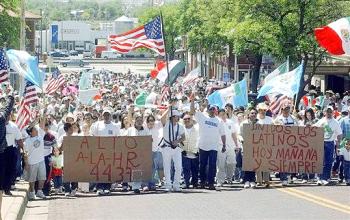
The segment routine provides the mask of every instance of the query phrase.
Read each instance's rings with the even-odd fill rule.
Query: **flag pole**
[[[160,10],[161,28],[164,45],[165,57],[166,62],[167,78],[166,82],[168,83],[169,89],[170,113],[170,124],[169,122],[170,129],[170,133],[173,140],[169,140],[170,142],[175,140],[174,133],[173,124],[171,120],[172,120],[173,113],[172,110],[172,104],[171,106],[172,100],[172,93],[170,83],[170,82],[169,63],[167,50],[166,47],[166,41],[164,28],[163,17],[161,9]],[[169,139],[171,139],[170,136]]]

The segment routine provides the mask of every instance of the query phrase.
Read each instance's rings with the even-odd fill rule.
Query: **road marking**
[[[349,214],[350,214],[350,207],[334,201],[308,193],[298,190],[290,188],[284,188],[280,189],[277,189],[277,190],[294,196],[317,204],[328,208],[332,209]]]

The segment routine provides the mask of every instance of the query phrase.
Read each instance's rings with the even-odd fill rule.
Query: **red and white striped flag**
[[[285,95],[280,94],[275,96],[270,104],[269,110],[270,109],[272,113],[277,114],[278,114],[283,104],[287,102],[290,99]]]
[[[0,49],[0,83],[2,83],[8,80],[9,76],[8,69],[8,61],[6,57],[6,54],[3,49]]]
[[[170,87],[168,85],[164,85],[161,90],[161,103],[163,103],[169,101],[170,97]]]
[[[156,52],[162,56],[165,56],[165,51],[163,35],[162,30],[162,24],[160,15],[150,22],[144,25],[119,35],[110,35],[108,40],[112,49],[124,54],[136,49],[141,48],[148,48]]]
[[[66,83],[66,81],[64,77],[57,68],[52,74],[52,76],[50,80],[51,81],[49,81],[45,91],[47,94],[52,95],[54,93]]]
[[[33,117],[33,113],[31,109],[30,105],[39,101],[36,90],[35,85],[29,81],[26,81],[26,85],[24,91],[23,99],[22,99],[18,113],[18,116],[16,122],[21,131],[25,126],[27,126]]]
[[[183,79],[182,84],[185,87],[189,87],[195,84],[195,82],[199,79],[199,75],[200,69],[201,68],[197,67],[187,74],[185,78]]]

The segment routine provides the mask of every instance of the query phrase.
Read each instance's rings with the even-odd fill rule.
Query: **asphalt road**
[[[52,220],[79,219],[102,219],[106,220],[111,219],[295,219],[338,219],[350,219],[350,187],[345,185],[337,186],[325,186],[305,185],[299,184],[293,187],[283,188],[278,184],[268,189],[264,188],[250,189],[243,189],[241,184],[225,185],[221,191],[195,190],[185,190],[181,193],[166,193],[161,190],[154,192],[143,193],[139,195],[128,193],[114,192],[111,196],[97,197],[93,194],[87,194],[79,193],[77,198],[66,198],[63,196],[55,196],[49,200],[29,202],[23,219],[28,220],[40,220],[48,219]]]

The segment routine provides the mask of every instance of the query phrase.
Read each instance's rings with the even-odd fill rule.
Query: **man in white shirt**
[[[166,112],[164,112],[162,116],[161,121],[163,125],[163,137],[164,142],[162,152],[163,158],[163,162],[165,181],[165,189],[169,192],[172,188],[176,192],[181,191],[180,184],[181,179],[182,163],[182,150],[180,145],[185,139],[185,132],[183,126],[179,124],[180,112],[176,110],[170,110],[173,108],[171,104]],[[171,179],[171,175],[172,161],[175,169],[174,180],[172,185]]]
[[[119,136],[120,134],[120,129],[116,124],[112,122],[112,118],[111,111],[110,109],[105,109],[102,114],[104,120],[102,121],[98,121],[91,126],[91,128],[90,132],[92,136]],[[110,194],[111,184],[112,183],[99,183],[96,185],[97,191],[97,195],[106,195]]]
[[[328,185],[331,177],[331,170],[333,162],[333,158],[336,146],[339,146],[340,141],[342,137],[342,130],[338,121],[334,119],[333,114],[333,107],[331,106],[327,106],[325,110],[325,116],[316,123],[315,126],[324,128],[324,156],[323,171],[318,181],[318,185]]]
[[[280,125],[291,126],[297,126],[298,124],[297,120],[290,114],[291,107],[290,106],[288,103],[286,103],[282,105],[281,110],[281,114],[275,119],[274,124]],[[289,173],[280,172],[279,174],[280,176],[280,181],[282,182],[282,186],[288,186],[288,176],[291,174]]]
[[[220,150],[225,153],[226,149],[226,141],[225,130],[222,124],[216,116],[215,117],[216,106],[212,106],[212,105],[208,107],[208,114],[200,112],[195,110],[194,101],[193,97],[191,97],[191,109],[190,113],[194,116],[199,126],[199,144],[198,144],[200,156],[200,170],[201,188],[205,188],[206,181],[209,186],[209,190],[215,190],[214,182],[216,174],[217,160],[217,151]],[[220,136],[222,141],[222,149],[218,149],[220,144],[219,140]],[[208,167],[208,175],[207,172],[207,165]]]
[[[219,115],[220,121],[223,125],[225,130],[226,140],[226,150],[225,152],[219,151],[218,153],[218,157],[217,164],[218,162],[217,183],[217,189],[221,189],[220,188],[225,181],[225,178],[227,178],[229,183],[232,183],[232,179],[234,174],[234,169],[236,164],[235,149],[238,145],[237,138],[237,131],[236,129],[237,125],[231,120],[227,118],[227,115],[224,109],[220,109],[219,111]]]
[[[17,125],[11,121],[10,120],[10,115],[7,120],[6,129],[6,135],[7,147],[4,152],[6,156],[5,155],[5,159],[4,166],[5,164],[4,187],[3,185],[5,195],[13,195],[10,191],[11,187],[14,183],[16,176],[16,169],[17,159],[21,159],[17,157],[17,153],[18,149],[17,148],[23,149],[23,145],[22,136],[20,131]]]
[[[187,114],[183,117],[183,121],[185,126],[185,140],[183,143],[182,150],[183,148],[182,155],[182,160],[183,172],[185,184],[187,189],[190,187],[190,183],[193,187],[193,188],[197,188],[198,186],[198,182],[199,160],[199,152],[198,145],[199,129],[198,124],[194,124],[192,117],[188,114]]]

